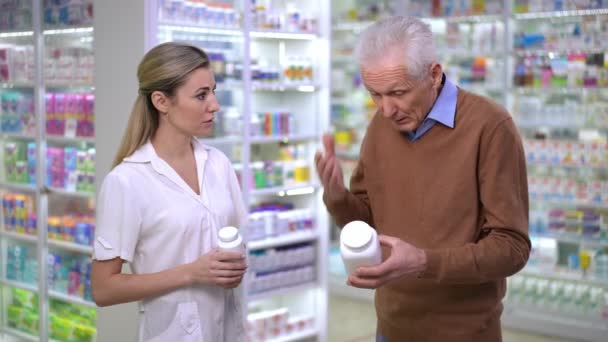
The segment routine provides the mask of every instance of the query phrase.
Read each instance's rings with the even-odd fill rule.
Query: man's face
[[[384,117],[391,120],[396,129],[403,132],[411,132],[418,129],[432,107],[437,97],[438,90],[441,85],[442,75],[441,65],[435,63],[426,69],[421,79],[413,79],[407,72],[406,61],[401,52],[390,51],[376,61],[370,62],[362,66],[361,71],[362,79],[374,102]]]

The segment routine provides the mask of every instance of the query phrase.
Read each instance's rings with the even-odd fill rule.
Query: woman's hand
[[[215,249],[210,252],[202,256],[192,263],[188,265],[192,283],[195,284],[213,284],[227,289],[237,287],[241,282],[246,271],[247,267],[244,254],[236,252],[222,252]]]

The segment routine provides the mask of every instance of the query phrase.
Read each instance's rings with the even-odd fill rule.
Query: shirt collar
[[[149,163],[156,164],[160,159],[155,150],[150,140],[149,139],[146,143],[139,148],[131,155],[123,159],[123,161],[131,163]],[[209,147],[203,144],[200,140],[196,138],[192,138],[192,144],[196,158],[202,160],[206,160],[209,152]]]
[[[427,117],[428,118],[436,121],[450,128],[454,128],[458,89],[445,75],[443,75],[444,81],[443,87],[436,101]]]

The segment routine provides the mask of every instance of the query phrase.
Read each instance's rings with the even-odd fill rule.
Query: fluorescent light
[[[297,89],[298,91],[305,92],[314,92],[315,90],[315,86],[311,85],[307,85],[305,86],[298,86]]]
[[[168,31],[187,32],[205,34],[228,35],[237,36],[242,35],[242,31],[235,30],[229,29],[222,29],[202,27],[183,26],[169,25],[160,25],[159,28],[162,31]]]
[[[45,30],[43,31],[44,35],[53,35],[70,34],[91,33],[94,31],[93,27],[82,27],[80,28],[73,28],[59,29]]]
[[[579,16],[600,15],[604,15],[608,14],[608,9],[604,8],[604,9],[575,10],[570,11],[546,12],[537,12],[523,13],[515,14],[515,19],[534,19],[553,18],[564,17]]]
[[[20,32],[10,32],[0,33],[0,38],[5,38],[22,37],[33,36],[33,31],[24,31]]]
[[[278,39],[282,39],[305,40],[313,40],[317,38],[316,34],[306,33],[298,33],[284,32],[262,31],[252,31],[250,33],[251,37],[259,38]]]

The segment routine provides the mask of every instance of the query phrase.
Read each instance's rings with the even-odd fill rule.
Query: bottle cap
[[[372,234],[371,227],[366,223],[362,221],[353,221],[344,226],[341,233],[340,238],[343,244],[347,247],[356,250],[360,250],[366,248],[372,239]]]
[[[228,226],[220,229],[218,233],[219,240],[225,243],[231,242],[237,239],[238,235],[238,229],[234,227]]]

